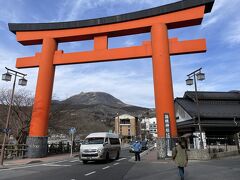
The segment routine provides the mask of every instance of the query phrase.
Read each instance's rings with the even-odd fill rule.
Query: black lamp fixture
[[[192,85],[193,83],[193,79],[188,77],[188,79],[186,81],[186,85]]]
[[[12,75],[7,71],[7,73],[2,74],[2,80],[7,81],[11,81],[11,79]]]
[[[19,78],[19,83],[18,84],[22,86],[26,86],[27,85],[27,81],[23,76],[20,80]]]

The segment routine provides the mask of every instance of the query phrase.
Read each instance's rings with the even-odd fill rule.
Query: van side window
[[[119,145],[120,143],[118,138],[110,138],[110,144],[115,145]]]
[[[105,143],[108,143],[108,138],[105,138]]]

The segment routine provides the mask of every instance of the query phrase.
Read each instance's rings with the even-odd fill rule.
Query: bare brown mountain
[[[103,131],[114,130],[114,119],[117,115],[117,113],[122,114],[129,114],[134,116],[145,115],[149,112],[153,112],[150,109],[126,104],[120,100],[107,93],[103,92],[82,92],[79,94],[71,97],[65,100],[61,101],[52,101],[52,110],[50,122],[49,126],[51,131],[58,132],[65,132],[71,127],[76,127],[79,134],[87,134],[91,132],[99,131]]]
[[[129,106],[118,99],[111,95],[107,93],[103,92],[85,92],[87,93],[81,92],[80,94],[76,95],[73,96],[63,101],[65,103],[73,105],[95,105],[99,104],[108,106],[117,107],[122,107]]]

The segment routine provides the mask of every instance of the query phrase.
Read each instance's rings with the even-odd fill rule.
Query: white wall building
[[[156,119],[155,117],[153,118],[146,118],[142,119],[142,120],[141,124],[145,124],[144,129],[141,130],[145,130],[148,131],[151,135],[152,133],[153,137],[157,137],[157,128]]]

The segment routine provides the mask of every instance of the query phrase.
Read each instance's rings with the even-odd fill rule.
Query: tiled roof
[[[69,29],[74,28],[89,27],[93,26],[110,24],[117,23],[125,22],[127,21],[140,19],[150,17],[161,15],[169,13],[178,11],[197,7],[201,6],[205,6],[205,12],[203,13],[207,13],[211,11],[214,1],[215,0],[183,0],[185,1],[181,1],[161,6],[135,12],[118,15],[111,16],[107,17],[103,17],[94,19],[83,20],[77,21],[62,22],[40,23],[9,23],[9,30],[14,33],[18,31],[29,31],[48,30],[52,30]]]
[[[201,117],[210,118],[232,118],[235,116],[239,118],[240,116],[240,92],[198,92],[199,102],[199,109],[200,115]],[[176,98],[175,101],[176,102],[187,112],[188,112],[191,117],[196,117],[197,115],[197,108],[195,100],[195,94],[194,92],[186,91],[184,97],[182,98]]]
[[[223,92],[217,92],[199,91],[198,93],[198,97],[199,101],[204,100],[213,100],[230,101],[240,101],[240,91]],[[193,91],[186,91],[184,95],[184,98],[189,98],[195,101],[195,92]]]

